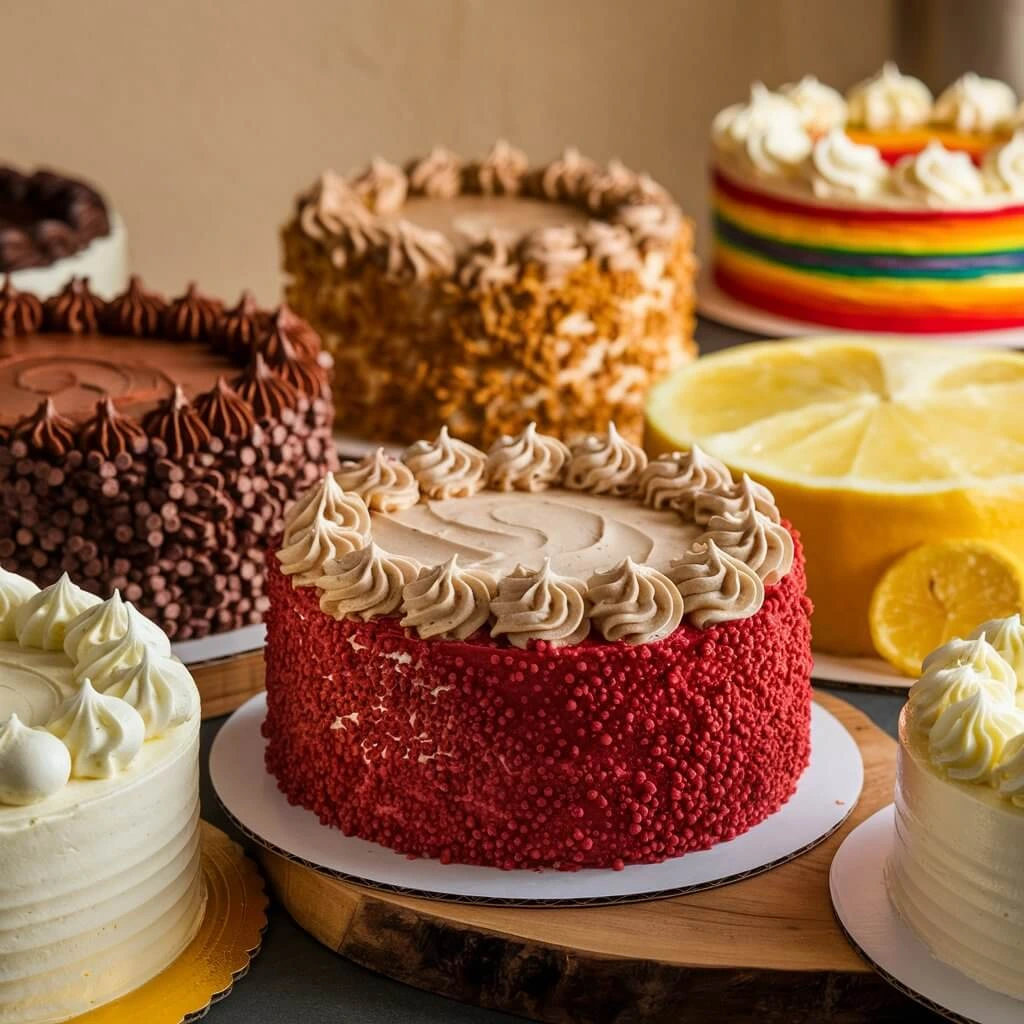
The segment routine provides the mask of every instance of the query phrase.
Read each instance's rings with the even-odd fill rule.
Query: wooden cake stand
[[[201,714],[203,719],[224,715],[236,709],[253,696],[265,690],[265,667],[263,649],[205,662],[188,665],[199,690],[201,699]]]
[[[847,942],[833,916],[828,885],[829,863],[848,832],[893,799],[895,744],[863,714],[837,698],[818,692],[815,698],[844,724],[859,744],[866,774],[859,806],[837,833],[804,855],[762,875],[713,890],[655,901],[597,907],[517,908],[434,901],[388,893],[336,880],[261,848],[256,851],[277,896],[299,925],[328,947],[363,966],[413,986],[475,1004],[559,1024],[708,1021],[810,1024],[935,1020],[933,1016],[889,986],[864,963]]]

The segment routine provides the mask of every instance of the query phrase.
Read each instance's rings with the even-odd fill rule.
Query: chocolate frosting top
[[[12,431],[12,438],[21,439],[33,449],[59,457],[64,455],[73,447],[75,438],[75,425],[56,411],[52,398],[46,397],[32,414],[15,424]]]
[[[158,334],[167,306],[166,301],[156,293],[145,291],[139,275],[132,275],[127,290],[107,304],[102,321],[105,330],[114,334],[138,337],[152,337]]]
[[[255,416],[252,408],[228,383],[224,376],[219,376],[212,390],[202,395],[196,400],[195,407],[202,421],[214,436],[230,440],[236,440],[249,436],[255,424]]]
[[[309,397],[314,397],[321,393],[326,382],[326,373],[315,360],[300,357],[291,341],[276,321],[271,331],[259,344],[259,351],[270,368],[299,391]]]
[[[201,294],[196,284],[192,281],[183,295],[173,300],[168,307],[164,319],[164,331],[170,338],[194,341],[204,337],[214,336],[221,321],[224,307],[219,301]]]
[[[256,352],[252,360],[244,372],[231,383],[240,398],[249,403],[257,421],[277,419],[285,409],[294,409],[298,403],[300,393],[293,385],[273,372],[260,352]]]
[[[112,399],[107,395],[97,403],[94,417],[85,423],[79,436],[79,442],[82,449],[88,452],[95,451],[108,458],[127,452],[131,453],[145,446],[146,432],[138,422],[118,412]]]
[[[196,409],[192,406],[180,385],[175,385],[173,393],[143,419],[143,428],[152,437],[162,440],[167,447],[167,453],[170,458],[178,458],[201,450],[210,440],[211,432]]]
[[[266,314],[260,310],[252,292],[245,290],[241,295],[237,304],[225,312],[222,322],[220,333],[224,348],[231,354],[248,357],[249,353],[266,329]]]
[[[43,318],[43,304],[34,294],[18,291],[7,276],[0,291],[0,338],[9,338],[34,332],[41,326]]]
[[[43,305],[45,323],[48,329],[55,332],[64,332],[75,335],[94,334],[99,331],[100,320],[105,308],[105,302],[89,290],[87,277],[73,277],[60,293],[46,300]]]

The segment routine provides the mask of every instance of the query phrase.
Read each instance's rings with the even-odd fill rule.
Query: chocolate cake
[[[482,161],[466,161],[441,147],[401,168],[376,158],[365,172],[346,178],[327,172],[301,197],[283,235],[288,302],[317,328],[335,359],[334,385],[341,431],[381,441],[409,442],[447,425],[454,435],[484,446],[533,422],[561,437],[605,428],[613,419],[628,439],[640,440],[643,395],[652,381],[694,355],[692,227],[661,185],[614,162],[604,167],[570,149],[553,162],[531,169],[524,154],[500,141]]]
[[[327,365],[315,332],[285,306],[270,314],[246,294],[230,309],[192,287],[169,303],[133,278],[127,290],[108,303],[93,294],[84,280],[76,279],[45,302],[6,281],[0,291],[0,563],[46,587],[67,571],[88,591],[106,598],[115,588],[175,639],[196,638],[258,621],[266,607],[263,544],[281,528],[283,508],[292,495],[334,464]]]

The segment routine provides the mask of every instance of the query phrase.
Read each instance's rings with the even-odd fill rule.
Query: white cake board
[[[266,694],[259,694],[236,711],[217,735],[210,755],[210,772],[216,794],[228,816],[251,839],[280,855],[331,876],[385,890],[454,901],[538,906],[617,903],[657,898],[711,888],[754,875],[802,854],[832,834],[854,809],[863,785],[863,764],[858,746],[842,724],[823,707],[812,705],[812,757],[794,795],[782,809],[740,837],[717,846],[654,865],[627,866],[624,870],[518,871],[450,864],[428,859],[408,859],[380,846],[321,825],[315,813],[290,805],[264,766],[265,741],[259,732],[266,713]]]
[[[1020,1024],[1024,1019],[1024,1002],[990,990],[933,957],[927,947],[899,917],[889,901],[884,882],[884,866],[892,848],[895,833],[894,806],[890,804],[873,815],[847,836],[833,860],[830,875],[830,892],[837,918],[851,942],[880,975],[904,993],[951,1020],[973,1024]]]
[[[914,684],[915,679],[905,676],[892,666],[880,658],[845,657],[814,652],[814,662],[812,676],[814,680],[862,690],[904,693]]]
[[[719,288],[709,272],[699,278],[697,294],[697,310],[703,316],[715,322],[767,337],[792,338],[810,336],[856,336],[873,335],[925,342],[937,342],[960,345],[1015,348],[1024,347],[1024,328],[1008,328],[986,331],[920,334],[901,334],[897,332],[875,332],[864,330],[851,331],[827,325],[794,320],[764,311],[733,298]]]
[[[176,642],[171,645],[172,654],[186,665],[193,665],[218,660],[261,649],[265,646],[266,628],[263,624],[255,624],[201,638]]]
[[[123,291],[127,283],[127,238],[123,222],[116,212],[110,214],[110,234],[94,240],[83,250],[47,266],[16,271],[9,275],[15,288],[31,292],[42,298],[47,298],[59,292],[74,276],[88,277],[90,290],[102,298],[111,299]]]

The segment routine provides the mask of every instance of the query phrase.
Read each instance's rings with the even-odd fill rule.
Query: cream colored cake
[[[1024,1000],[1024,629],[1018,616],[983,624],[969,640],[955,640],[938,649],[925,661],[923,674],[913,688],[900,722],[894,851],[886,867],[886,884],[894,908],[937,957],[987,987]]]
[[[205,906],[199,851],[198,751],[200,715],[198,693],[188,670],[171,655],[168,637],[116,594],[105,602],[77,587],[65,576],[46,590],[0,569],[0,1023],[47,1024],[77,1016],[132,991],[168,966],[196,934]]]

